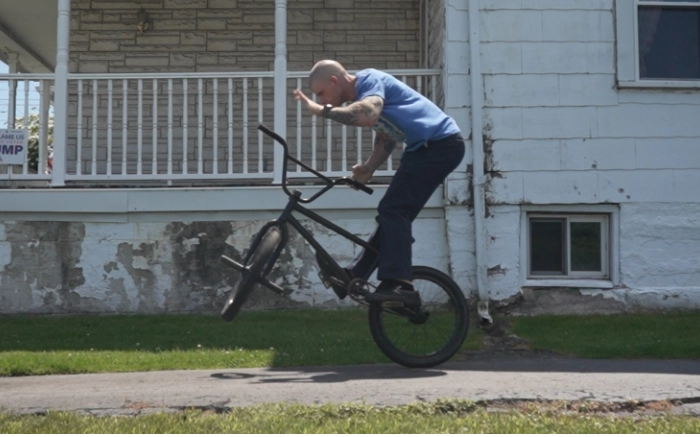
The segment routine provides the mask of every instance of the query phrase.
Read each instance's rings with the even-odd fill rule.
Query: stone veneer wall
[[[74,0],[72,4],[71,71],[81,73],[108,73],[223,71],[269,71],[273,69],[274,57],[275,10],[274,1],[248,0],[143,0],[123,1],[101,0]],[[417,68],[419,54],[418,39],[419,21],[418,0],[290,0],[288,4],[288,70],[308,70],[314,61],[327,58],[337,59],[351,69],[370,67],[385,69]],[[141,35],[136,28],[137,20],[136,13],[143,6],[153,19],[152,29]]]
[[[274,2],[245,0],[152,0],[134,1],[74,0],[72,4],[71,71],[75,73],[131,73],[272,71],[274,62]],[[419,18],[418,1],[358,0],[290,0],[288,6],[288,71],[306,71],[319,59],[337,59],[349,69],[373,68],[400,69],[419,67]],[[76,82],[71,83],[70,104],[69,172],[75,171],[78,160],[83,173],[90,173],[94,138],[98,173],[105,173],[107,164],[107,116],[109,104],[106,81],[99,81],[98,118],[94,120],[92,81],[83,82],[82,121],[78,121],[78,92]],[[167,140],[168,130],[167,81],[158,82],[158,118],[152,116],[153,83],[147,79],[143,84],[143,173],[151,173],[153,123],[157,121],[157,150],[158,170],[161,174],[167,167]],[[249,82],[248,108],[249,172],[271,171],[273,146],[267,143],[263,148],[261,169],[255,128],[258,122],[258,82],[255,78]],[[123,113],[122,80],[113,81],[112,158],[112,173],[120,174],[123,158]],[[129,83],[127,114],[127,167],[130,174],[136,171],[138,134],[138,83],[132,79]],[[181,80],[175,80],[173,95],[173,172],[181,172],[183,164],[183,93]],[[197,172],[197,144],[199,133],[197,80],[190,80],[188,95],[188,172]],[[202,102],[204,109],[204,172],[211,172],[213,167],[213,82],[204,83]],[[220,128],[218,139],[219,172],[225,172],[228,158],[228,83],[219,81],[218,122]],[[243,102],[242,82],[236,79],[233,92],[234,132],[234,172],[242,172]],[[273,80],[266,78],[263,82],[263,122],[271,127],[273,120]],[[316,164],[320,170],[328,169],[327,130],[319,126]],[[339,171],[341,163],[341,128],[335,127],[331,142],[331,168]],[[303,119],[302,159],[311,160],[311,117]],[[143,34],[138,33],[136,12],[143,6],[153,19],[152,28]],[[290,93],[288,135],[296,148],[296,104]],[[370,132],[363,134],[363,159],[371,150]],[[357,144],[355,129],[347,129],[349,147]],[[78,158],[78,130],[82,130],[82,150]],[[357,156],[354,150],[349,157],[348,169]],[[296,81],[290,80],[289,89],[296,87]],[[394,159],[398,165],[399,150]]]

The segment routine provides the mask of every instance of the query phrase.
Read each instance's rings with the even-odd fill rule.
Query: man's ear
[[[335,85],[339,84],[338,83],[338,77],[336,76],[332,76],[328,79]]]

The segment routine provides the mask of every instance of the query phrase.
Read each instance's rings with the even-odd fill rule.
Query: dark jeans
[[[349,267],[355,277],[368,279],[378,266],[378,280],[397,279],[412,279],[412,223],[433,193],[445,179],[461,162],[465,152],[465,145],[461,135],[456,134],[444,139],[430,142],[415,151],[405,153],[385,195],[379,203],[377,220],[378,226],[368,242],[380,252],[378,256],[371,251],[363,250]]]

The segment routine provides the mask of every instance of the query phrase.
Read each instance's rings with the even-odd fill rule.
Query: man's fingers
[[[293,94],[294,94],[296,100],[301,100],[305,102],[308,101],[308,100],[302,91],[298,90],[294,90]]]

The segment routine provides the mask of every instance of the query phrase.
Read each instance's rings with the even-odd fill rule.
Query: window
[[[608,217],[603,215],[589,215],[528,214],[529,232],[529,267],[528,277],[559,277],[608,278]]]
[[[617,281],[617,234],[618,210],[616,206],[610,205],[537,206],[529,205],[522,207],[521,232],[521,273],[523,286],[546,286],[612,288]]]
[[[700,87],[700,0],[616,0],[617,39],[618,57],[618,80],[621,86],[645,86]]]

